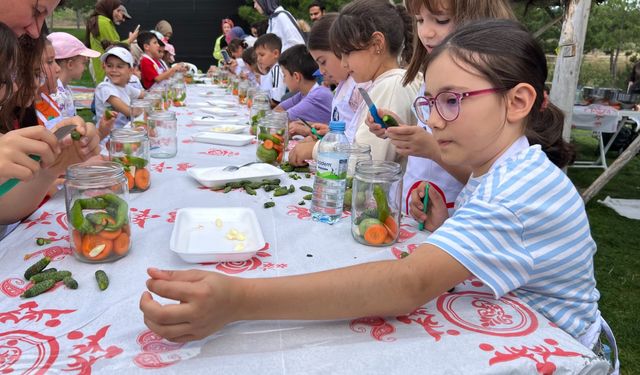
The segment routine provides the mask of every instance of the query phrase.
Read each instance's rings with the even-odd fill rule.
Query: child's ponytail
[[[546,93],[545,82],[548,71],[544,52],[536,40],[522,25],[515,21],[494,19],[475,21],[467,24],[458,29],[429,55],[430,62],[446,50],[455,60],[471,67],[491,82],[494,87],[510,89],[521,83],[530,84],[535,90],[537,95],[531,110],[525,121],[525,132],[530,144],[539,144],[550,160],[561,169],[574,161],[575,153],[572,146],[563,140],[562,135],[564,123],[564,115],[561,110],[550,102]]]
[[[410,63],[413,53],[413,42],[414,38],[413,23],[413,19],[410,15],[407,10],[404,6],[399,4],[400,5],[396,5],[396,9],[403,22],[404,36],[404,42],[402,47],[402,51],[400,55],[401,59],[401,63],[400,65],[404,67]]]

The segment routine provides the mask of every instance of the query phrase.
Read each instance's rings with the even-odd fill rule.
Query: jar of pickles
[[[353,181],[357,163],[364,160],[369,162],[371,159],[371,146],[367,144],[354,143],[344,148],[339,148],[339,152],[347,153],[349,155],[347,167],[347,174],[345,192],[343,203],[343,209],[347,211],[352,211],[352,201]]]
[[[152,101],[147,99],[136,99],[132,101],[130,108],[131,114],[131,124],[133,128],[142,128],[147,129],[147,125],[148,117],[152,110]]]
[[[265,91],[260,91],[255,94],[253,98],[252,105],[249,112],[250,118],[250,134],[255,135],[257,134],[257,130],[258,124],[261,120],[264,117],[271,112],[270,100],[268,95]]]
[[[247,97],[249,86],[249,82],[245,80],[242,80],[238,85],[238,100],[241,105],[247,104]]]
[[[256,151],[256,156],[258,161],[278,166],[283,162],[284,155],[288,142],[288,117],[286,112],[272,112],[267,115],[259,122],[257,135],[258,143]]]
[[[150,186],[150,173],[148,166],[150,160],[149,156],[150,150],[149,143],[149,139],[145,130],[141,128],[130,129],[122,128],[111,131],[109,154],[111,161],[119,164],[123,167],[129,191],[132,192],[142,192],[148,190]]]
[[[164,109],[164,103],[161,95],[160,93],[151,91],[145,97],[145,99],[149,101],[151,104],[152,111],[163,111]]]
[[[187,87],[184,81],[176,79],[171,85],[170,88],[171,96],[173,100],[173,106],[177,107],[181,107],[185,106],[185,103],[187,95]]]
[[[65,196],[67,215],[69,226],[69,241],[75,258],[83,262],[94,263],[111,262],[127,255],[131,247],[131,231],[129,213],[127,182],[121,165],[111,162],[100,162],[92,164],[75,164],[68,167],[66,172],[65,189]]]
[[[353,180],[352,213],[352,235],[356,241],[371,246],[387,246],[396,242],[399,233],[401,212],[402,172],[400,164],[394,162],[378,161],[365,161],[357,162],[356,173]]]

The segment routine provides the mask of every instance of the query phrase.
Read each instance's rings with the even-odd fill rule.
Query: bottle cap
[[[331,121],[329,124],[330,131],[335,131],[344,132],[346,127],[346,123],[343,121]]]

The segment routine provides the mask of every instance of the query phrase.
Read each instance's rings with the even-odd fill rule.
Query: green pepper
[[[38,283],[34,285],[23,293],[22,295],[21,293],[21,298],[29,298],[34,297],[43,293],[51,289],[57,283],[53,280],[45,280],[44,282]]]
[[[99,270],[95,272],[95,277],[98,284],[100,290],[103,291],[107,289],[109,285],[109,280],[106,274],[103,270]]]
[[[149,163],[146,159],[138,157],[132,156],[127,156],[127,160],[130,166],[134,166],[137,168],[144,168]]]
[[[380,185],[376,184],[373,189],[373,195],[376,202],[378,213],[378,220],[384,224],[390,214],[390,210],[388,204],[386,194]]]
[[[127,202],[121,198],[114,194],[106,194],[101,197],[109,204],[109,205],[116,208],[115,223],[106,226],[107,229],[114,231],[120,228],[127,223],[128,219],[129,209]]]
[[[275,202],[267,202],[263,204],[264,208],[270,208],[275,206]]]
[[[42,272],[49,264],[51,260],[49,257],[45,256],[37,262],[31,266],[25,271],[24,276],[25,280],[30,280],[31,277]]]
[[[78,288],[78,284],[77,281],[70,276],[67,276],[62,280],[65,286],[70,289],[76,289]]]

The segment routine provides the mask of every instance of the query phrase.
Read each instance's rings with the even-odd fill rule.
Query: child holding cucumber
[[[596,347],[601,329],[607,331],[598,310],[599,293],[595,286],[593,261],[596,245],[591,237],[588,220],[582,199],[567,176],[550,161],[539,145],[530,146],[525,135],[543,125],[549,132],[562,133],[563,113],[548,100],[545,90],[547,67],[544,51],[522,25],[510,20],[482,20],[463,25],[432,51],[426,70],[425,96],[418,98],[416,109],[429,108],[431,115],[429,123],[443,159],[448,163],[466,165],[473,173],[458,200],[455,214],[434,230],[433,234],[409,256],[398,260],[370,263],[305,275],[270,278],[237,278],[206,271],[164,271],[149,268],[149,291],[182,303],[162,306],[147,292],[143,293],[140,304],[147,327],[164,337],[181,343],[206,337],[233,321],[267,319],[346,319],[364,316],[396,316],[408,313],[474,275],[491,289],[496,299],[512,293],[590,349]],[[570,150],[558,143],[559,156],[570,157]],[[430,208],[427,215],[444,217],[446,211],[436,212]]]

